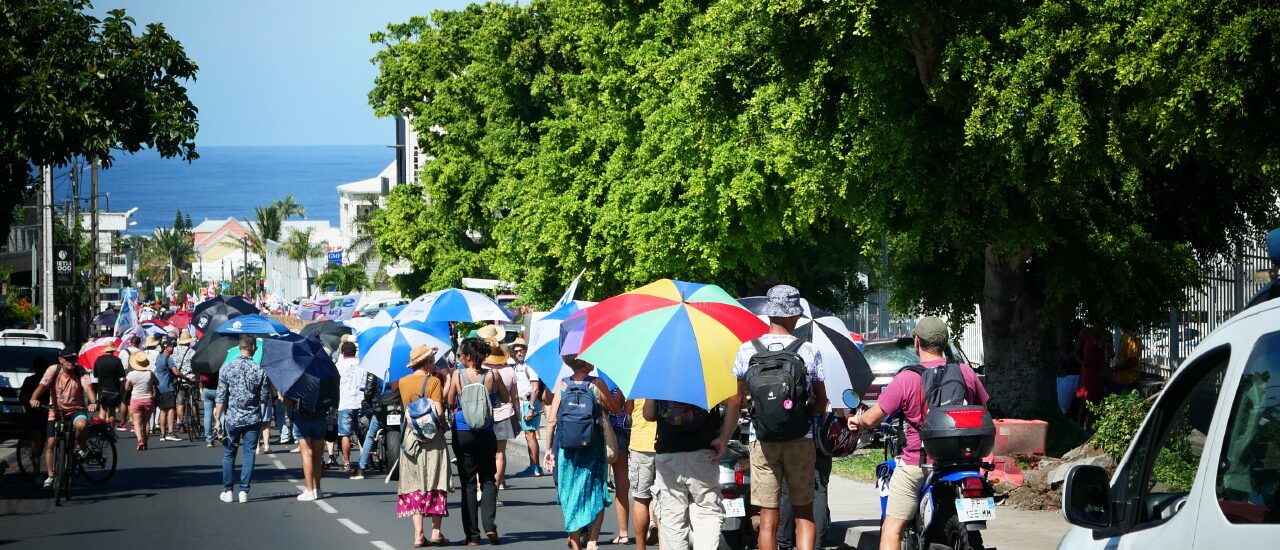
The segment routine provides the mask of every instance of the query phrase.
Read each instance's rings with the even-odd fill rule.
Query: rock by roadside
[[[1025,485],[1019,486],[1003,483],[997,485],[997,491],[1009,494],[1004,505],[1019,509],[1030,510],[1055,510],[1060,508],[1062,496],[1061,486],[1070,470],[1077,465],[1093,465],[1102,467],[1110,471],[1116,467],[1116,463],[1107,453],[1086,444],[1071,450],[1061,458],[1046,458],[1037,463],[1037,469],[1024,472]]]

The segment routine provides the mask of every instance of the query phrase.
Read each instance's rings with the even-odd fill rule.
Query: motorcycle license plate
[[[737,498],[735,499],[725,499],[722,501],[725,512],[725,517],[736,518],[746,516],[746,506],[743,498]]]
[[[958,518],[961,522],[984,521],[995,519],[995,504],[993,498],[982,498],[976,499],[964,498],[956,499],[956,509]]]
[[[387,425],[392,426],[399,426],[401,423],[401,415],[395,414],[388,414],[387,417]]]

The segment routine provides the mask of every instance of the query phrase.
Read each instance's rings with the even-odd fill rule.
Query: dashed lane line
[[[286,466],[279,460],[273,460],[273,464],[277,469],[284,470],[286,469]]]
[[[369,531],[368,531],[351,520],[346,518],[338,518],[337,521],[345,526],[350,530],[356,534],[361,535],[369,534]]]
[[[324,511],[329,514],[336,514],[337,510],[330,505],[322,500],[316,500],[315,503],[318,507]]]
[[[396,550],[395,547],[383,541],[377,540],[379,541],[372,541],[371,544],[380,550]]]

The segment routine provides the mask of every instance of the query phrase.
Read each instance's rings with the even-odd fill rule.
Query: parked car
[[[919,364],[920,359],[914,350],[913,337],[901,337],[873,340],[864,343],[863,353],[875,377],[862,400],[868,407],[876,402],[881,391],[903,367]],[[953,340],[947,351],[947,356],[950,361],[974,366],[981,379],[981,369],[971,364],[957,342]]]
[[[19,330],[0,331],[0,440],[17,438],[25,425],[28,404],[20,402],[19,391],[28,377],[42,374],[47,367],[57,363],[57,358],[65,346],[61,342],[51,341],[44,331]]]
[[[1076,465],[1065,478],[1062,507],[1064,517],[1074,526],[1060,542],[1059,549],[1102,549],[1173,548],[1196,549],[1238,548],[1274,548],[1280,538],[1280,300],[1273,300],[1248,308],[1207,336],[1175,371],[1153,405],[1113,475],[1098,466]]]
[[[355,316],[364,317],[374,317],[381,311],[387,308],[409,304],[409,300],[401,298],[391,298],[389,299],[383,299],[369,302],[361,305],[357,311]]]

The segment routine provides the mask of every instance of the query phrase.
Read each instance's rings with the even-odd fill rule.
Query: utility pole
[[[248,275],[248,260],[247,262],[248,251],[247,238],[242,241],[243,260],[242,269],[242,289],[246,298],[249,296]]]
[[[99,280],[100,246],[98,196],[99,192],[98,182],[99,170],[99,161],[95,157],[90,163],[90,180],[91,192],[90,197],[91,219],[91,241],[93,249],[91,267],[90,285],[91,299],[91,314],[95,316],[99,308],[100,289]]]
[[[42,187],[40,201],[41,216],[40,277],[40,295],[42,327],[48,334],[51,340],[58,340],[54,330],[55,310],[55,305],[54,301],[55,293],[53,278],[54,265],[52,253],[53,243],[53,186],[52,167],[45,164],[42,168]]]
[[[71,199],[68,212],[70,218],[67,229],[71,238],[72,256],[72,266],[76,265],[78,257],[78,241],[77,234],[83,229],[80,221],[78,204],[80,192],[80,184],[82,175],[82,166],[78,160],[73,163],[71,174]],[[82,338],[80,331],[83,308],[75,307],[63,311],[64,325],[67,334],[74,342],[79,342]]]

